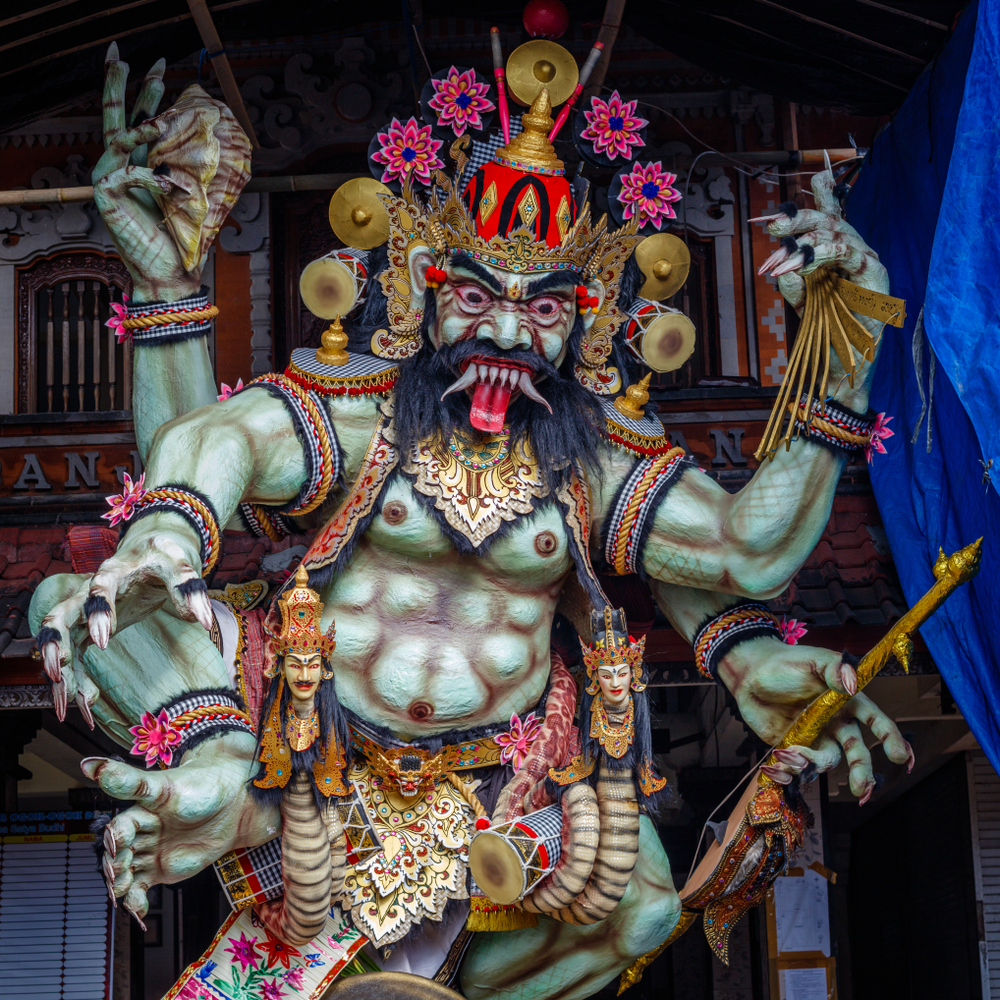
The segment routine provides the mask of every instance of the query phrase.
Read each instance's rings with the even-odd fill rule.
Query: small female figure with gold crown
[[[261,803],[278,800],[282,819],[282,898],[256,905],[257,914],[272,933],[291,945],[305,944],[321,933],[330,910],[331,896],[341,892],[346,864],[346,841],[334,798],[349,793],[342,771],[346,765],[347,729],[337,698],[329,657],[336,645],[333,624],[325,634],[321,629],[323,606],[316,591],[308,587],[308,571],[300,565],[293,588],[277,599],[281,617],[280,630],[272,635],[272,659],[264,674],[272,679],[263,708],[257,749],[261,768],[249,787]]]

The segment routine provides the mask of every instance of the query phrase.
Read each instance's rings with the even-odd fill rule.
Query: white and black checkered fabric
[[[468,162],[460,178],[458,178],[456,187],[461,192],[477,170],[493,159],[497,149],[505,145],[502,130],[493,130],[485,142],[472,140],[472,151]],[[510,119],[510,134],[511,138],[520,133],[522,129],[520,118],[515,115]]]
[[[202,334],[206,334],[211,328],[211,319],[187,323],[173,323],[142,328],[132,329],[132,339],[137,344],[164,344]],[[126,308],[127,318],[154,315],[167,312],[185,312],[203,310],[208,307],[207,288],[203,287],[199,295],[168,303],[129,303]]]
[[[694,466],[694,462],[681,453],[665,464],[644,496],[631,531],[626,552],[626,565],[629,572],[636,572],[637,564],[657,510],[669,490],[685,470]],[[637,462],[619,491],[606,527],[605,536],[605,558],[610,564],[614,563],[614,544],[632,498],[650,467],[660,459],[648,458]]]
[[[658,418],[646,415],[640,420],[636,420],[623,415],[613,404],[613,400],[607,397],[598,397],[606,418],[643,437],[659,437],[664,435],[664,425]]]
[[[295,500],[279,509],[283,512],[292,514],[309,504],[320,490],[323,476],[322,452],[323,446],[319,430],[314,425],[312,419],[299,396],[275,376],[268,375],[256,380],[241,392],[265,384],[278,393],[290,412],[302,445],[307,469],[307,480]],[[323,423],[323,429],[332,457],[332,479],[335,483],[341,474],[342,457],[331,420],[322,397],[314,392],[309,392]]]
[[[839,405],[834,400],[827,400],[825,413],[814,404],[812,413],[837,427],[854,435],[870,437],[875,421],[859,415]],[[833,450],[845,453],[850,457],[863,447],[843,440],[812,425],[806,425],[798,419],[796,431],[804,437]],[[805,407],[808,397],[803,396],[800,401],[800,407]]]
[[[135,512],[148,511],[151,507],[160,510],[168,510],[179,514],[195,529],[199,536],[201,548],[200,553],[203,566],[207,565],[211,548],[211,536],[207,524],[199,512],[191,505],[179,499],[170,497],[158,497],[144,503],[140,501],[135,508]]]
[[[524,816],[518,820],[518,824],[531,830],[536,835],[535,839],[543,843],[548,857],[548,868],[554,868],[561,855],[562,829],[562,806],[557,803]]]
[[[231,908],[237,910],[246,907],[249,901],[243,894],[233,897],[232,886],[250,881],[251,875],[260,884],[260,890],[254,893],[253,901],[271,900],[280,897],[284,892],[281,869],[281,838],[279,837],[257,847],[238,850],[214,863],[215,870]],[[229,862],[236,859],[240,861],[243,871],[242,875],[227,881],[221,861]]]
[[[330,378],[362,377],[380,373],[396,366],[398,362],[378,357],[374,355],[349,352],[349,362],[340,366],[334,366],[323,364],[316,359],[316,350],[311,348],[299,348],[292,351],[291,362],[294,367],[308,374]]]
[[[172,720],[185,713],[199,707],[222,706],[241,713],[241,717],[227,716],[216,718],[202,718],[194,720],[182,733],[181,742],[174,748],[173,765],[179,764],[185,750],[191,744],[200,741],[212,732],[235,731],[245,732],[255,736],[254,728],[238,700],[234,697],[215,692],[193,692],[164,707],[168,719]]]

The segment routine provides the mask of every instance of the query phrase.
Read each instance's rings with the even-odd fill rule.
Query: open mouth
[[[532,400],[541,404],[551,413],[552,408],[532,383],[532,370],[526,365],[491,356],[475,355],[468,361],[461,376],[442,395],[442,399],[452,393],[473,387],[473,395],[470,413],[470,421],[475,428],[483,432],[496,433],[503,429],[508,406],[515,393],[519,391]]]
[[[295,687],[301,691],[306,691],[310,690],[313,686],[313,682],[308,682],[298,681],[293,683],[295,683]]]

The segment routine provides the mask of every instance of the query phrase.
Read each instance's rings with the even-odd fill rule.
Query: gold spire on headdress
[[[277,600],[281,616],[281,629],[274,638],[276,655],[280,657],[288,653],[309,654],[317,651],[327,658],[336,648],[335,631],[333,623],[325,634],[320,630],[324,605],[316,591],[308,587],[308,571],[300,563],[295,576],[295,586]]]
[[[597,672],[600,667],[627,664],[632,670],[632,690],[642,691],[646,687],[642,680],[642,663],[645,645],[645,636],[636,641],[628,635],[624,609],[613,610],[610,606],[605,606],[603,618],[603,629],[598,627],[599,619],[598,612],[592,612],[592,624],[595,640],[592,646],[585,645],[581,638],[582,658],[590,683],[586,691],[592,695],[597,693]]]
[[[554,149],[548,138],[554,124],[551,114],[551,103],[548,89],[543,87],[532,103],[529,111],[522,116],[523,131],[516,136],[505,146],[496,150],[495,159],[499,162],[517,169],[538,169],[550,173],[564,168],[564,163],[556,157]]]

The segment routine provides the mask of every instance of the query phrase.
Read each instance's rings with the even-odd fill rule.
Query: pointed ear
[[[427,269],[434,265],[435,259],[433,253],[430,248],[422,244],[417,244],[408,251],[408,266],[411,288],[411,307],[421,307],[427,291],[426,277]]]

